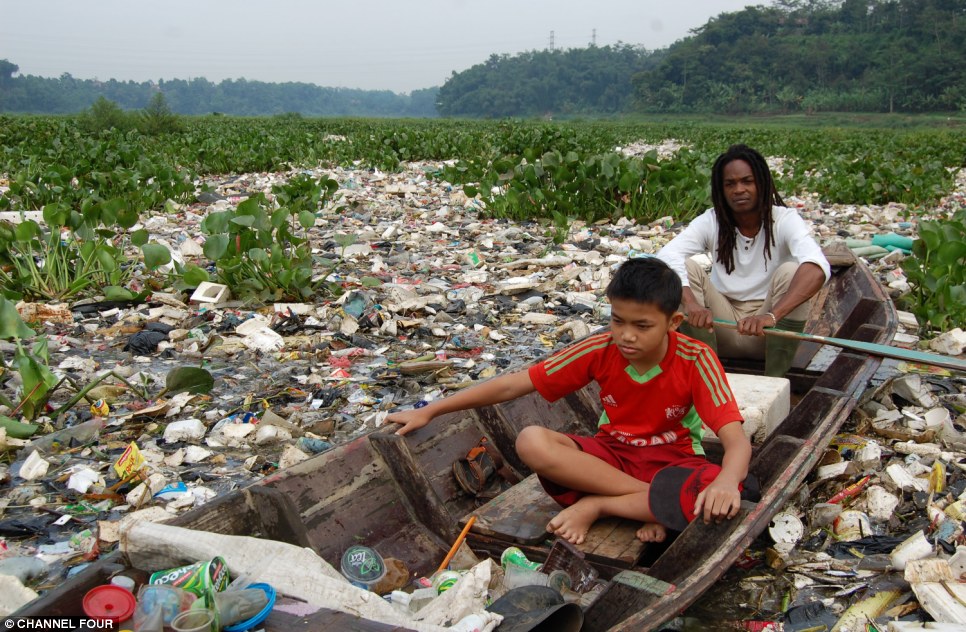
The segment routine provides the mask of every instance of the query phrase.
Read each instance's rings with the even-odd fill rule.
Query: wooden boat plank
[[[545,528],[550,519],[560,511],[560,506],[548,496],[540,484],[537,476],[533,474],[463,518],[460,523],[465,524],[470,516],[476,516],[476,521],[471,529],[474,533],[502,540],[508,544],[529,545],[539,545],[553,538]],[[639,558],[645,545],[636,538],[636,531],[640,524],[633,521],[608,518],[596,522],[589,531],[584,542],[576,547],[591,560],[605,563],[612,566],[630,568]]]
[[[306,529],[311,548],[337,569],[344,549],[363,540],[386,556],[403,560],[413,571],[426,572],[435,560],[441,559],[448,547],[446,540],[420,522],[413,520],[413,508],[402,498],[391,470],[370,442],[367,435],[346,445],[344,450],[332,450],[266,478],[263,482],[289,498],[298,509]],[[196,510],[182,517],[188,520],[194,512],[203,513]]]
[[[641,526],[639,522],[616,518],[605,518],[596,522],[588,532],[586,541],[577,548],[585,553],[587,559],[592,562],[602,562],[618,567],[631,568],[640,558],[646,545],[636,538],[636,531]]]
[[[518,484],[494,498],[478,509],[473,511],[460,521],[464,525],[470,516],[476,516],[476,521],[472,528],[473,532],[515,543],[535,545],[541,543],[549,537],[546,526],[550,519],[560,511],[559,505],[546,494],[534,473]]]

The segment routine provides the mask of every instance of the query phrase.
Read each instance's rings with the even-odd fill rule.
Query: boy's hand
[[[395,434],[400,435],[404,435],[410,432],[426,425],[433,419],[433,415],[425,409],[428,407],[414,409],[393,413],[386,417],[386,421],[398,424],[403,424],[401,428],[397,430]]]
[[[696,517],[701,516],[706,524],[713,522],[719,522],[725,518],[730,519],[737,515],[741,501],[738,485],[730,481],[724,480],[720,475],[699,493],[696,499],[694,512]]]

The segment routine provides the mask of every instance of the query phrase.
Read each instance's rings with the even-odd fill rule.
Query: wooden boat
[[[475,552],[496,557],[508,546],[519,546],[531,560],[544,561],[553,547],[543,529],[554,507],[512,449],[518,430],[534,423],[562,431],[593,432],[600,409],[594,389],[589,387],[551,405],[536,395],[492,407],[445,416],[407,437],[396,436],[391,428],[382,428],[177,517],[175,525],[206,531],[263,537],[309,547],[338,568],[341,553],[351,544],[364,543],[384,555],[404,561],[414,574],[431,576],[471,515],[478,517],[466,539]],[[751,469],[761,482],[761,500],[744,504],[737,518],[710,526],[696,520],[673,540],[658,547],[644,545],[633,537],[638,524],[614,519],[598,521],[580,550],[606,586],[585,611],[583,630],[654,630],[680,613],[721,577],[796,491],[853,408],[881,361],[877,357],[842,350],[819,370],[809,368],[819,346],[803,342],[790,375],[796,404],[774,432],[754,448]],[[846,251],[844,257],[833,257],[833,278],[825,288],[806,330],[812,333],[883,344],[891,342],[898,321],[890,300],[865,266]],[[523,481],[481,507],[455,484],[451,464],[485,437]],[[83,594],[106,581],[123,556],[115,551],[21,609],[16,615],[80,615]],[[318,629],[394,630],[399,628],[324,609],[308,619],[273,613],[264,626],[268,630]],[[729,371],[749,372],[754,365],[728,366]],[[707,447],[710,459],[721,458],[712,442]]]

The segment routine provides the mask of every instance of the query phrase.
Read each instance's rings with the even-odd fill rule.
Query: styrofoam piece
[[[765,439],[787,415],[790,409],[790,382],[785,378],[781,378],[728,373],[727,378],[744,421],[743,428],[747,436],[754,442],[759,442]],[[706,429],[707,436],[715,436],[710,430]]]
[[[274,443],[285,441],[292,439],[292,434],[286,429],[276,426],[268,424],[258,424],[256,431],[255,444],[260,445]]]
[[[166,443],[171,443],[181,441],[197,441],[204,437],[206,430],[205,425],[198,419],[190,418],[183,420],[175,421],[168,424],[164,431],[163,437]]]
[[[201,282],[192,295],[190,300],[194,302],[209,303],[215,304],[228,301],[230,297],[230,290],[226,285],[209,282]]]
[[[32,220],[42,225],[46,223],[42,211],[23,211],[22,213],[19,211],[4,211],[0,213],[0,220],[8,221],[17,224],[24,220]]]
[[[933,546],[926,538],[921,529],[908,538],[896,547],[889,556],[893,567],[898,570],[904,570],[908,562],[923,559],[929,556],[933,553]]]
[[[881,486],[873,485],[868,488],[864,494],[868,513],[871,519],[882,522],[889,520],[898,506],[900,502],[899,498]]]
[[[38,451],[33,451],[28,456],[20,468],[19,473],[20,477],[28,481],[36,480],[45,476],[51,464],[41,456]]]
[[[133,507],[139,507],[146,502],[152,499],[154,494],[164,488],[167,482],[163,474],[157,473],[153,473],[148,477],[147,481],[141,483],[128,493],[125,497],[126,502]]]
[[[940,429],[946,422],[950,420],[950,414],[949,410],[943,407],[937,407],[931,409],[924,414],[925,424],[927,429]]]
[[[966,348],[966,333],[962,329],[957,327],[940,335],[929,343],[930,349],[944,355],[956,356],[962,354]]]
[[[804,534],[804,526],[799,518],[793,514],[786,512],[782,512],[774,516],[768,530],[770,535],[778,548],[786,550],[791,550]]]
[[[924,492],[928,491],[928,480],[915,477],[901,464],[897,463],[893,463],[886,468],[886,474],[896,487],[904,491],[920,491]]]

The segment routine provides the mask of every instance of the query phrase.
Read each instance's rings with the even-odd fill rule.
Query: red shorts
[[[705,457],[684,452],[681,448],[671,445],[661,445],[641,447],[623,443],[603,433],[592,437],[567,434],[581,450],[596,457],[639,480],[650,483],[656,473],[663,468],[670,466],[680,466],[694,468],[709,463]],[[542,477],[538,477],[546,493],[564,508],[576,502],[587,493],[565,487]]]

